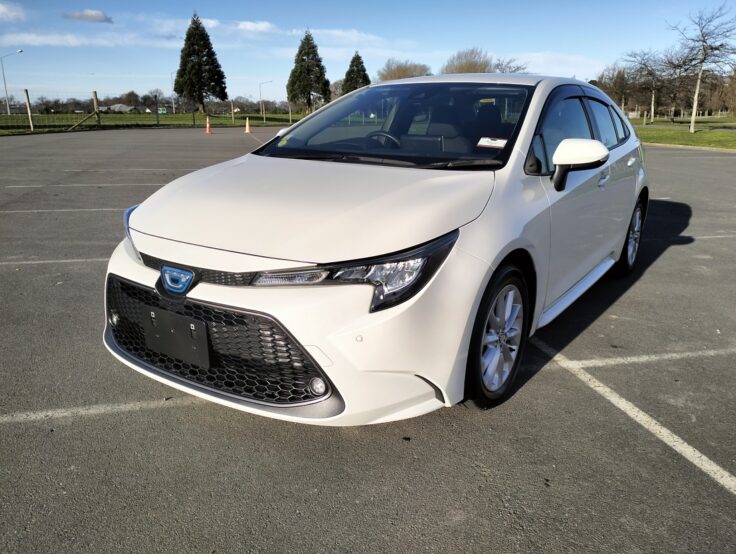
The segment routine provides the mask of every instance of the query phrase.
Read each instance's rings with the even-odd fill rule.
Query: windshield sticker
[[[476,146],[479,147],[484,148],[503,149],[507,143],[507,139],[503,139],[490,137],[481,137],[478,142]]]

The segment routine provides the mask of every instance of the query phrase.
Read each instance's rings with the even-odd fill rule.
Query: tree
[[[671,28],[680,34],[680,42],[683,49],[690,54],[694,66],[697,70],[697,76],[693,100],[691,120],[689,129],[690,133],[695,133],[695,120],[697,113],[700,90],[704,72],[709,71],[717,73],[733,62],[736,55],[736,48],[731,42],[736,32],[736,18],[729,17],[729,10],[724,3],[710,11],[700,10],[695,14],[689,16],[689,22],[686,26],[675,25]]]
[[[630,92],[630,80],[627,72],[627,68],[623,68],[616,64],[605,67],[596,80],[596,85],[614,99],[620,103],[622,110],[625,110],[626,103]]]
[[[377,81],[383,81],[430,75],[431,75],[430,67],[424,64],[413,62],[409,60],[401,61],[391,57],[385,64],[383,68],[378,71]]]
[[[343,90],[344,82],[343,78],[338,80],[332,81],[330,85],[331,97],[333,99],[337,98],[343,95]]]
[[[294,67],[291,71],[287,85],[287,97],[290,102],[305,104],[308,112],[312,110],[315,102],[321,100],[328,103],[331,99],[330,83],[326,76],[326,72],[316,44],[310,31],[306,31],[297,51],[295,58]]]
[[[688,51],[681,48],[669,48],[663,53],[661,58],[663,76],[665,81],[665,88],[670,105],[671,117],[674,119],[677,104],[681,99],[683,84],[683,79],[687,77],[692,68],[693,61]]]
[[[526,64],[519,63],[513,58],[506,59],[502,58],[498,58],[494,61],[493,57],[488,55],[486,51],[476,47],[459,51],[452,55],[440,70],[440,74],[461,73],[508,73],[525,71],[527,68]]]
[[[356,51],[351,60],[342,85],[342,94],[346,94],[361,87],[369,85],[371,81],[368,75],[362,58],[357,51]]]
[[[181,51],[180,63],[174,85],[174,90],[176,94],[190,101],[199,107],[200,112],[204,112],[204,102],[206,98],[213,97],[223,101],[228,98],[226,88],[225,77],[211,42],[210,37],[200,19],[195,13],[192,18],[185,37],[184,45]]]
[[[651,96],[650,118],[653,124],[656,106],[656,95],[662,84],[663,68],[663,61],[659,54],[650,50],[641,50],[639,51],[631,51],[626,56],[626,61],[631,65],[631,73],[642,86],[647,89]]]
[[[141,100],[139,95],[134,91],[130,90],[122,95],[121,103],[130,106],[135,107],[141,104]]]

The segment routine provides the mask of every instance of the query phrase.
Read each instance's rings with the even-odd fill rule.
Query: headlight
[[[140,205],[135,205],[128,208],[124,211],[123,218],[123,222],[125,235],[128,239],[133,247],[134,250],[140,259],[140,256],[134,244],[130,233],[129,222],[132,212]]]
[[[409,299],[422,289],[445,260],[460,233],[456,230],[435,240],[411,249],[381,257],[327,265],[321,265],[310,269],[259,273],[251,283],[255,286],[282,286],[344,284],[372,284],[375,288],[370,310],[374,312],[394,306]]]

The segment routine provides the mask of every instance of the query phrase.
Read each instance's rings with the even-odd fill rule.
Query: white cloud
[[[26,19],[25,12],[21,6],[10,2],[0,2],[0,21],[8,22],[23,21]]]
[[[80,12],[76,12],[64,13],[63,16],[66,19],[98,23],[113,23],[113,19],[102,11],[90,9],[85,9]]]
[[[0,46],[42,46],[73,47],[94,46],[107,48],[131,46],[141,46],[159,48],[180,48],[182,43],[178,40],[171,40],[163,38],[153,39],[134,33],[103,33],[91,35],[82,35],[71,33],[9,33],[0,36]]]
[[[361,45],[380,45],[386,42],[383,38],[367,33],[362,32],[355,29],[314,29],[309,30],[316,39],[324,40],[333,44],[335,43],[344,44],[352,46]],[[302,35],[303,31],[294,30],[292,33]]]
[[[206,18],[202,18],[201,21],[205,28],[209,29],[213,29],[219,27],[221,24],[219,20],[215,19]]]
[[[278,28],[273,24],[267,21],[242,21],[237,23],[237,28],[240,30],[252,33],[259,33],[278,32]]]
[[[547,52],[537,52],[523,53],[512,55],[519,61],[527,64],[527,72],[566,77],[575,77],[582,80],[594,79],[607,63],[581,55],[545,51]]]

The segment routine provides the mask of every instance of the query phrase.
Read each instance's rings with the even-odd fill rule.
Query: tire
[[[497,270],[487,288],[481,301],[476,318],[470,344],[466,374],[465,398],[468,403],[478,408],[485,409],[501,403],[510,395],[513,383],[517,375],[527,340],[531,319],[528,289],[522,273],[515,266],[503,266]]]
[[[631,273],[634,269],[637,261],[644,221],[644,214],[642,200],[638,199],[630,220],[621,254],[613,269],[613,273],[618,276],[625,276]]]

